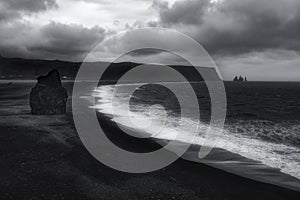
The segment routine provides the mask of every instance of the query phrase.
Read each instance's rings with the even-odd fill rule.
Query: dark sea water
[[[300,100],[300,83],[252,83],[226,83],[226,89],[228,105],[226,122],[223,130],[218,130],[218,136],[214,147],[239,156],[231,160],[232,155],[225,153],[215,156],[210,162],[215,166],[231,171],[230,166],[234,166],[232,172],[256,179],[280,185],[282,181],[287,181],[282,185],[295,185],[300,188]],[[202,145],[204,141],[206,131],[209,125],[211,109],[211,103],[209,94],[204,83],[193,83],[200,107],[200,121],[192,117],[181,118],[180,107],[175,95],[169,90],[157,84],[140,86],[136,85],[135,93],[129,94],[128,90],[133,84],[125,84],[116,86],[106,85],[96,88],[92,95],[96,97],[97,103],[94,107],[100,112],[113,117],[113,121],[120,125],[134,129],[150,137],[166,141],[175,139],[177,134],[183,135],[181,142],[189,141],[193,131],[197,129],[197,135],[193,139],[193,144]],[[184,88],[186,83],[164,83],[176,85],[177,89]],[[197,106],[186,104],[186,109],[195,110]],[[182,90],[182,97],[187,100],[191,98]],[[282,174],[287,174],[292,179],[281,178]],[[116,88],[118,93],[113,93]],[[195,161],[195,157],[189,159]],[[278,172],[279,178],[276,178]]]

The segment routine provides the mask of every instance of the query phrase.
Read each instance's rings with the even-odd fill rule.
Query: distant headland
[[[46,74],[50,71],[54,69],[58,70],[61,75],[61,80],[75,80],[77,73],[79,69],[83,62],[72,62],[56,60],[22,59],[24,58],[7,58],[0,55],[0,80],[36,80],[36,78],[43,74]],[[102,81],[115,82],[120,79],[123,75],[135,67],[142,64],[137,63],[127,62],[122,62],[120,63],[111,63],[104,73],[101,78]],[[194,67],[190,66],[168,65],[183,75],[187,79],[191,82],[204,81],[202,77],[199,73]],[[220,80],[220,78],[217,74],[214,68],[198,67],[201,72],[205,74],[209,74],[209,78],[212,80]],[[108,64],[104,62],[85,62],[85,67],[92,71],[96,67],[104,67]],[[156,76],[164,76],[164,74],[158,72],[161,70],[158,66]]]

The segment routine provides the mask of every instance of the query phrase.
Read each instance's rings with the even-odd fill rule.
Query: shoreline
[[[201,147],[200,145],[191,145],[187,151],[181,158],[181,159],[196,163],[203,164],[220,170],[231,174],[262,183],[268,184],[282,188],[295,191],[296,192],[300,192],[300,180],[288,174],[282,172],[278,169],[270,167],[258,161],[252,160],[224,149],[218,148],[214,148],[210,153],[205,159],[198,159],[198,153]],[[159,139],[153,139],[161,144],[168,143],[163,140]],[[179,144],[182,142],[178,142]]]
[[[242,177],[247,179],[265,184],[269,184],[277,187],[284,188],[288,190],[292,190],[300,193],[300,180],[290,175],[286,174],[282,172],[278,169],[270,167],[258,161],[252,160],[243,156],[229,151],[224,149],[219,148],[215,148],[207,155],[205,159],[198,159],[198,153],[201,147],[201,146],[196,144],[192,144],[188,149],[179,159],[180,159],[198,164],[203,164],[208,166],[225,172],[237,176]],[[107,135],[116,145],[130,151],[139,152],[148,152],[157,150],[168,144],[170,142],[167,139],[155,138],[137,139],[126,134],[123,134],[123,131],[117,127],[116,122],[111,121],[111,119],[103,114],[99,113],[97,115],[102,124],[104,122],[103,130],[111,129],[115,130],[113,134],[115,134],[118,136],[111,136]],[[139,150],[138,151],[139,147],[132,148],[128,148],[127,143],[136,143],[140,142],[143,144],[147,144],[147,151],[143,150]],[[177,140],[177,144],[179,148],[181,144],[185,143]],[[134,129],[129,131],[135,133]],[[137,136],[140,133],[136,132]],[[123,125],[122,127],[126,129]],[[106,126],[111,127],[107,128]]]
[[[205,168],[209,170],[213,171],[214,175],[220,176],[218,181],[224,182],[228,181],[227,184],[232,185],[231,184],[235,185],[237,190],[243,190],[247,188],[242,188],[238,187],[239,183],[243,185],[244,184],[248,185],[255,188],[263,188],[269,190],[271,196],[271,191],[293,196],[294,193],[296,197],[300,197],[299,187],[289,188],[278,185],[271,183],[263,182],[258,180],[254,180],[253,178],[242,176],[217,167],[216,165],[212,165],[199,161],[198,157],[196,158],[193,156],[187,154],[191,153],[198,152],[199,145],[192,145],[188,151],[180,158],[172,164],[165,169],[171,166],[182,165],[194,166],[191,168]],[[100,113],[97,117],[101,116],[101,121],[107,129],[113,130],[114,137],[109,138],[115,140],[116,144],[120,145],[122,147],[127,146],[128,143],[124,145],[124,139],[118,136],[123,135],[122,131],[117,127],[116,128],[115,122],[110,121],[109,117],[103,116],[102,117]],[[163,139],[157,139],[151,138],[145,140],[144,139],[145,143],[135,144],[135,150],[138,152],[144,152],[145,150],[150,151],[157,149],[157,144],[160,143],[160,147],[165,145]],[[291,176],[282,173],[283,177],[291,178]],[[127,141],[134,137],[128,136],[122,136],[128,139]],[[217,155],[221,151],[226,151],[224,150],[217,150]],[[250,199],[252,198],[243,197],[243,199]],[[269,198],[278,199],[275,197],[271,197]],[[199,175],[201,176],[204,174],[200,173]],[[192,175],[197,177],[197,174]],[[259,197],[254,198],[259,200]],[[297,178],[292,177],[293,180]],[[268,194],[267,191],[264,195]],[[140,147],[143,150],[139,150]],[[150,173],[156,173],[155,171]],[[131,140],[134,141],[135,139]]]

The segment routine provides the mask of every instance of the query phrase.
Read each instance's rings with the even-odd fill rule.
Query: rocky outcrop
[[[30,95],[30,102],[31,110],[32,114],[37,115],[57,115],[66,113],[66,106],[68,95],[66,90],[62,85],[59,73],[57,70],[51,70],[46,76],[42,76],[38,77],[38,81],[34,88],[32,88]]]
[[[237,77],[239,76],[234,76],[236,77],[232,80],[235,82],[247,82],[248,81],[246,76],[244,79],[242,76]]]

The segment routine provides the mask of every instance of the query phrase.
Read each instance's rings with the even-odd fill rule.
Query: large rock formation
[[[38,77],[38,82],[35,86],[31,91],[30,96],[30,102],[31,110],[32,114],[39,115],[57,115],[66,113],[66,106],[68,95],[66,89],[62,86],[60,76],[58,71],[56,70],[51,70],[46,76],[42,76]]]

